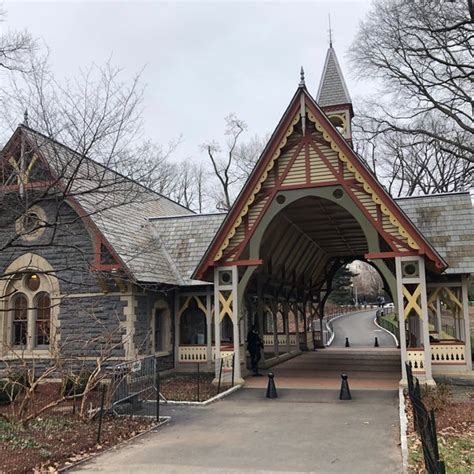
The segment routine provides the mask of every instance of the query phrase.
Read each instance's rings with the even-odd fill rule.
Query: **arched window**
[[[51,316],[51,303],[49,294],[45,292],[41,292],[36,297],[36,301],[35,308],[36,312],[35,325],[35,347],[40,347],[49,346],[50,342]]]
[[[24,346],[27,350],[38,349],[46,349],[50,346],[51,332],[51,300],[48,283],[44,275],[39,273],[27,272],[25,273],[19,273],[14,276],[8,290],[14,294],[10,301],[12,337],[11,335],[11,342],[13,346]]]
[[[14,346],[26,346],[27,342],[28,314],[28,302],[27,297],[23,294],[16,294],[12,300],[12,342]]]

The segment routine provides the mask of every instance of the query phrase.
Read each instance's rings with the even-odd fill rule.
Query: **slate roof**
[[[173,270],[163,245],[153,234],[148,219],[152,217],[176,215],[195,215],[192,211],[96,162],[41,134],[25,127],[20,127],[26,132],[27,136],[38,148],[53,171],[60,175],[63,181],[71,183],[71,190],[66,194],[75,198],[104,236],[137,280],[144,282],[158,282],[170,284],[179,284],[179,278]]]
[[[405,213],[446,261],[449,266],[445,272],[449,274],[456,273],[474,273],[474,215],[473,206],[469,192],[461,192],[457,193],[437,194],[417,197],[401,198],[396,199],[397,203]]]
[[[316,98],[316,101],[320,107],[339,105],[351,103],[351,99],[340,67],[336,55],[334,48],[331,46],[328,50],[319,87]]]
[[[216,234],[226,215],[224,212],[218,214],[203,214],[187,216],[166,217],[150,219],[150,224],[156,238],[162,241],[176,271],[178,272],[181,283],[187,285],[201,283],[195,280],[191,280],[191,276],[196,267]]]

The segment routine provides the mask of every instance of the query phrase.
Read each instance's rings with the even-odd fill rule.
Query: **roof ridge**
[[[189,208],[166,196],[139,182],[134,179],[130,178],[108,166],[84,154],[82,154],[77,151],[53,138],[49,137],[43,133],[23,124],[19,124],[18,128],[27,130],[27,131],[37,135],[54,144],[55,144],[80,158],[83,158],[97,165],[110,172],[122,177],[130,182],[135,184],[148,191],[160,197],[168,200],[189,211],[194,214],[196,213]]]
[[[213,213],[209,212],[211,213],[202,213],[198,214],[198,213],[186,215],[177,215],[165,216],[149,217],[148,220],[159,220],[172,219],[193,218],[203,217],[216,216],[222,216],[227,215],[227,212],[219,212]]]
[[[461,195],[470,195],[470,191],[453,191],[449,192],[435,193],[421,195],[411,196],[407,196],[395,197],[392,199],[397,200],[411,199],[424,198],[437,197]]]
[[[158,229],[153,226],[151,226],[149,220],[146,227],[151,228],[151,234],[160,244],[166,259],[167,259],[171,269],[174,275],[179,282],[180,285],[185,285],[185,281],[178,267],[166,245],[166,242],[161,235]]]

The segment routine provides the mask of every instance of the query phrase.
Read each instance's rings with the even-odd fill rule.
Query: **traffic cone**
[[[268,384],[267,388],[266,397],[269,398],[273,399],[274,398],[278,398],[274,380],[274,375],[271,371],[268,374]]]
[[[350,347],[349,339],[347,336],[345,339],[345,347]]]
[[[378,337],[375,337],[375,340],[374,347],[379,347]]]
[[[341,374],[341,379],[342,379],[340,392],[339,399],[342,400],[351,400],[351,395],[348,382],[348,375],[346,374]]]

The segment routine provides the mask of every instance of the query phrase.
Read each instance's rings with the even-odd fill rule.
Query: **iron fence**
[[[377,310],[376,315],[377,324],[383,328],[390,332],[396,337],[399,342],[400,340],[400,336],[398,323],[393,322],[388,320],[384,318],[385,314],[383,309],[379,309],[381,310]]]
[[[405,363],[406,367],[408,386],[408,392],[412,407],[414,423],[414,428],[421,440],[426,472],[430,474],[445,474],[445,464],[440,458],[437,437],[436,428],[435,415],[433,410],[428,411],[422,401],[420,387],[418,379],[413,376],[411,366]]]

